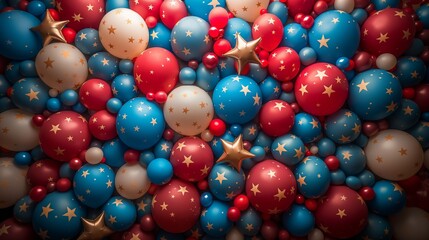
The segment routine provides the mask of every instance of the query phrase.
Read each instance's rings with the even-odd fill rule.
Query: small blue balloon
[[[87,55],[92,55],[98,52],[99,52],[103,51],[103,47],[99,38],[99,33],[96,29],[90,28],[86,28],[82,29],[76,33],[75,42],[75,46],[83,53]]]
[[[244,20],[240,18],[230,18],[227,25],[224,30],[224,39],[228,40],[230,44],[234,47],[236,44],[236,39],[239,34],[245,41],[250,41],[252,40],[251,33],[251,26]]]
[[[361,183],[359,178],[355,176],[349,176],[347,177],[346,178],[346,185],[351,188],[355,190],[359,190],[362,186],[362,183]]]
[[[305,156],[305,148],[304,144],[300,138],[292,134],[287,134],[274,139],[274,140],[271,146],[271,152],[274,158],[288,166],[292,166],[300,162]]]
[[[364,148],[367,144],[369,139],[366,135],[362,134],[360,134],[356,140],[353,142],[362,148]]]
[[[124,103],[133,98],[138,96],[139,95],[139,91],[136,85],[135,84],[134,78],[132,75],[126,74],[122,74],[117,76],[116,76],[113,80],[111,85],[113,94],[114,97],[120,100]]]
[[[172,51],[172,47],[170,41],[171,32],[163,23],[159,21],[154,28],[150,29],[149,32],[149,42],[148,47],[159,47]]]
[[[219,137],[214,137],[212,141],[210,142],[210,146],[213,152],[215,159],[219,158],[223,153],[224,151],[220,138],[226,141],[233,142],[235,138],[232,136],[230,132],[226,132],[223,136]]]
[[[338,170],[331,172],[331,183],[334,185],[343,185],[346,179],[346,177],[344,173],[341,169],[338,169]]]
[[[72,169],[70,168],[69,164],[65,163],[63,163],[60,168],[59,173],[60,177],[62,178],[66,178],[72,181],[74,177],[76,172]]]
[[[308,45],[308,41],[307,38],[308,34],[307,30],[297,23],[290,23],[286,25],[285,24],[283,39],[280,46],[284,46],[289,47],[293,49],[297,52],[299,52]],[[316,56],[315,52],[314,51],[314,56]],[[304,64],[307,65],[309,64]]]
[[[418,8],[416,9],[416,13],[419,19],[423,24],[424,28],[427,29],[429,28],[429,6],[427,4],[423,4]]]
[[[206,208],[200,218],[200,224],[202,228],[205,233],[212,237],[222,237],[226,235],[232,227],[233,223],[228,219],[227,214],[229,208],[229,204],[216,200],[214,200],[210,207]]]
[[[405,206],[406,202],[406,194],[404,190],[396,183],[390,181],[384,180],[380,180],[374,184],[373,189],[375,193],[375,198],[368,202],[368,206],[371,211],[378,214],[385,216],[397,213]]]
[[[308,156],[300,163],[296,167],[294,171],[295,178],[297,179],[297,185],[299,192],[303,195],[308,198],[317,198],[325,194],[329,187],[331,180],[331,175],[328,168],[322,159],[315,156]]]
[[[267,68],[263,68],[260,64],[250,63],[249,62],[249,67],[250,69],[248,74],[246,75],[248,76],[254,80],[259,84],[260,83],[267,77],[268,73]]]
[[[124,144],[117,138],[105,142],[102,147],[103,155],[106,161],[106,164],[112,167],[117,168],[121,167],[125,162],[124,158],[124,154],[128,148],[125,144]]]
[[[79,96],[77,92],[71,89],[67,89],[69,90],[66,90],[60,94],[60,99],[62,104],[66,106],[72,106],[76,104],[79,100]]]
[[[37,203],[31,200],[31,198],[27,195],[17,201],[14,206],[13,210],[13,214],[16,219],[20,222],[25,223],[30,223],[32,219],[34,209]]]
[[[209,92],[209,91],[213,91],[219,81],[220,77],[220,76],[218,68],[209,69],[205,67],[203,63],[200,63],[196,71],[196,85],[205,90]]]
[[[346,145],[342,145],[337,147],[336,153],[336,157],[339,159],[340,163],[340,168],[345,174],[349,176],[352,175],[354,176],[358,174],[365,169],[366,163],[366,156],[362,148],[357,145],[353,144],[348,144]]]
[[[225,58],[219,58],[218,68],[220,72],[220,78],[224,78],[230,75],[237,74],[237,72],[234,65],[235,60],[232,58],[227,57]]]
[[[358,175],[358,177],[363,186],[369,186],[369,187],[373,186],[375,182],[375,178],[374,174],[371,171],[365,170]]]
[[[245,176],[243,171],[237,172],[237,170],[230,165],[226,163],[216,163],[213,167],[208,177],[208,182],[209,188],[212,194],[218,199],[224,201],[231,201],[232,199],[243,191],[245,182]]]
[[[29,2],[27,6],[27,12],[31,13],[32,14],[37,17],[38,16],[40,16],[45,13],[46,8],[45,4],[42,1],[34,0],[30,2]]]
[[[402,57],[398,59],[398,61],[396,67],[395,75],[397,76],[403,88],[404,87],[412,87],[417,85],[423,81],[426,75],[426,72],[427,68],[423,61],[419,58],[413,57]]]
[[[259,84],[260,90],[261,88],[262,98],[262,103],[264,104],[269,101],[271,100],[278,99],[281,93],[281,86],[279,82],[270,76],[269,76],[266,78],[260,83]]]
[[[19,166],[28,166],[32,162],[32,158],[30,153],[28,152],[19,152],[15,154],[14,159],[14,163]]]
[[[135,204],[129,200],[119,196],[116,196],[109,199],[103,208],[105,215],[104,221],[107,227],[115,231],[123,231],[129,228],[133,225],[136,220],[137,216],[137,212]]]
[[[173,169],[172,165],[169,160],[168,160],[164,158],[156,158],[150,162],[147,168],[147,174],[151,182],[158,185],[162,185],[165,184],[170,181],[173,176]]]
[[[242,134],[243,127],[242,129],[241,125],[237,124],[232,124],[230,128],[231,129],[229,129],[233,136],[237,137],[238,136],[241,134]]]
[[[277,16],[281,21],[283,25],[285,24],[288,18],[288,9],[286,5],[286,4],[279,2],[271,2],[268,7],[267,9],[269,13],[271,13]]]
[[[148,166],[150,162],[156,158],[153,152],[151,151],[144,151],[140,154],[139,158],[139,162],[144,166]]]
[[[153,151],[155,155],[156,158],[163,158],[167,159],[169,158],[172,151],[173,143],[170,141],[166,141],[168,140],[161,139],[154,147]]]
[[[32,60],[25,60],[21,62],[19,68],[21,75],[25,77],[38,77],[37,70],[36,72],[35,62]]]
[[[315,50],[313,48],[309,47],[303,47],[299,52],[299,56],[302,64],[305,66],[311,65],[312,64],[316,62],[317,58],[317,54]]]
[[[46,103],[46,109],[52,112],[57,112],[61,110],[61,105],[62,107],[60,100],[57,98],[49,98]]]
[[[258,234],[263,222],[261,217],[259,213],[251,207],[241,213],[241,217],[240,217],[239,221],[236,222],[236,226],[240,231],[242,233],[246,236],[251,237],[251,236],[255,236]]]
[[[3,112],[7,110],[11,109],[15,107],[13,103],[9,97],[1,97],[0,100],[0,112]]]
[[[282,225],[288,232],[294,236],[303,237],[309,234],[312,229],[313,229],[315,224],[315,220],[314,216],[306,207],[301,205],[293,204],[289,210],[282,215]]]
[[[106,12],[108,12],[115,9],[120,8],[129,8],[129,1],[127,0],[107,0],[105,8],[106,8]]]
[[[49,99],[49,87],[44,84],[39,78],[24,78],[14,84],[12,88],[14,93],[11,96],[13,103],[18,107],[22,109],[31,113],[37,113],[35,114],[41,113],[46,109]],[[59,106],[61,107],[61,103]]]
[[[243,139],[249,141],[253,141],[258,136],[260,127],[259,126],[258,124],[251,122],[249,123],[244,125],[243,128]]]
[[[299,113],[295,115],[294,123],[293,127],[291,131],[294,135],[298,136],[304,143],[309,143],[314,142],[316,141],[322,137],[322,129],[321,124],[317,117],[315,117],[309,114],[304,112]]]
[[[137,207],[137,211],[138,219],[139,220],[145,215],[150,214],[152,210],[151,205],[152,207],[152,202],[153,196],[147,193],[142,197],[138,199],[135,200],[135,203]]]
[[[211,193],[209,192],[203,192],[200,197],[200,201],[201,205],[205,208],[209,207],[211,205],[213,201],[213,197]]]
[[[11,61],[6,67],[6,69],[4,73],[4,75],[11,85],[12,84],[13,84],[20,80],[22,77],[21,73],[20,72],[20,62],[16,61]],[[1,47],[0,45],[0,49],[1,51]]]
[[[260,162],[260,161],[264,160],[266,154],[265,153],[265,149],[260,146],[253,146],[250,150],[251,153],[255,155],[252,159],[252,160],[256,162]]]
[[[107,52],[100,52],[93,54],[88,60],[88,67],[90,75],[95,78],[99,78],[108,81],[112,80],[117,75],[119,71],[118,67],[119,59]]]
[[[422,40],[418,38],[414,38],[409,49],[408,48],[404,54],[404,55],[417,57],[421,54],[424,49],[425,46],[423,41]]]
[[[358,116],[353,112],[348,109],[339,109],[335,114],[330,115],[326,118],[325,127],[325,133],[327,137],[328,137],[338,144],[344,144],[353,142],[359,135],[361,131],[361,122]]]
[[[77,103],[74,105],[73,104],[72,110],[79,113],[83,113],[87,110],[84,105],[79,102]]]
[[[127,59],[121,59],[119,63],[119,69],[121,73],[126,74],[132,74],[133,72],[134,65],[132,61]]]
[[[35,161],[40,160],[45,157],[46,157],[41,148],[40,145],[32,149],[30,153],[31,155],[33,160]]]
[[[262,147],[265,151],[265,152],[269,152],[273,141],[273,139],[267,135],[262,131],[260,131],[257,136],[255,140],[254,141],[254,146],[258,146]]]
[[[114,114],[118,113],[120,109],[122,106],[122,102],[117,98],[112,98],[108,100],[106,104],[106,108],[110,113]]]
[[[180,83],[181,83],[185,85],[193,85],[196,80],[197,76],[195,70],[189,67],[185,67],[181,69],[179,73],[179,79]]]
[[[341,69],[346,69],[350,64],[350,60],[348,58],[344,57],[339,57],[341,58],[338,58],[336,62],[336,66]]]
[[[359,25],[362,25],[368,17],[368,14],[364,9],[360,8],[356,8],[350,13],[355,20]]]
[[[296,102],[295,94],[292,92],[281,92],[279,99],[285,101],[290,104],[294,102]]]
[[[335,154],[336,149],[336,145],[335,144],[331,139],[324,137],[325,138],[321,138],[317,143],[318,150],[318,154],[322,157],[327,157],[327,156]]]
[[[421,145],[423,149],[425,149],[429,148],[429,121],[421,121],[416,124],[410,129],[408,130],[408,134],[409,133],[417,139]]]
[[[373,0],[371,1],[377,11],[388,8],[395,8],[399,7],[400,1],[401,0]]]

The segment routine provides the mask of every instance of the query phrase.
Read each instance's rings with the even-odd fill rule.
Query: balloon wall
[[[428,240],[429,233],[429,0],[60,0],[0,0],[0,239],[165,240],[328,239]]]

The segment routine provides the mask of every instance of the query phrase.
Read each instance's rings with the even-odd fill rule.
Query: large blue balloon
[[[294,171],[295,178],[297,179],[297,185],[299,192],[303,195],[308,198],[317,198],[325,194],[329,187],[331,179],[331,176],[328,168],[322,159],[315,156],[308,156],[302,161],[297,166]]]
[[[41,38],[30,29],[37,26],[41,23],[38,18],[27,12],[15,10],[0,13],[0,55],[13,60],[23,60],[35,58],[42,47]]]
[[[104,221],[106,225],[111,229],[115,231],[123,231],[131,227],[134,223],[137,217],[137,212],[135,204],[132,201],[119,196],[116,196],[111,198],[104,206],[103,209],[105,212],[105,217]]]
[[[231,201],[232,199],[243,191],[245,182],[245,176],[243,171],[238,172],[230,165],[226,163],[216,163],[213,167],[208,177],[208,181],[209,187],[211,192],[217,199],[225,201]]]
[[[206,233],[210,236],[215,237],[221,237],[227,234],[233,225],[233,223],[228,219],[227,214],[229,207],[227,203],[216,200],[211,204],[211,206],[204,210],[200,218],[200,223],[205,233]]]
[[[47,102],[50,97],[48,92],[50,88],[44,84],[39,78],[24,78],[14,84],[12,90],[13,88],[13,93],[11,97],[14,104],[20,108],[26,111],[33,113],[41,113],[45,110]]]
[[[208,16],[211,10],[216,7],[220,7],[225,8],[226,6],[226,1],[224,0],[209,0],[205,1],[197,0],[184,0],[185,3],[190,14],[191,15],[199,17],[207,21],[208,21]]]

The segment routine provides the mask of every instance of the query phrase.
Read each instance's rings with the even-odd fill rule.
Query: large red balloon
[[[154,17],[158,19],[159,19],[159,17],[160,7],[163,1],[161,0],[129,0],[129,3],[130,9],[136,12],[144,19],[145,19],[150,16]]]
[[[269,13],[261,15],[254,21],[252,29],[252,35],[253,39],[257,39],[257,38],[261,37],[261,40],[258,46],[262,48],[267,51],[271,51],[275,49],[279,45],[282,40],[283,36],[283,25],[280,19],[276,15]]]
[[[416,30],[415,28],[414,21],[410,14],[401,9],[393,8],[386,8],[370,16],[363,24],[361,28],[361,45],[362,49],[376,56],[383,53],[390,53],[398,57],[406,51],[412,44]]]
[[[197,137],[184,137],[186,138],[179,139],[172,148],[170,159],[172,164],[175,175],[184,180],[189,181],[199,181],[207,177],[213,165],[213,160],[214,158],[213,153],[209,145],[204,141]]]
[[[297,52],[291,48],[287,47],[281,47],[274,50],[270,55],[268,63],[268,70],[271,76],[277,80],[282,82],[286,81],[290,81],[298,75],[300,68],[301,64],[299,56]]]
[[[60,162],[48,159],[42,159],[44,160],[39,160],[33,163],[29,168],[26,176],[27,180],[28,183],[32,186],[41,186],[46,187],[48,183],[53,182],[55,183],[60,177],[59,172],[60,166],[61,168],[61,164]]]
[[[112,114],[105,110],[101,110],[92,115],[89,120],[89,129],[91,134],[96,138],[100,140],[110,140],[116,137],[117,136],[116,125],[116,117]]]
[[[166,0],[161,4],[160,9],[160,18],[161,20],[167,28],[172,29],[179,20],[187,16],[187,9],[184,2],[176,0]]]
[[[288,10],[288,14],[293,17],[297,14],[300,13],[306,15],[310,14],[313,8],[315,1],[316,0],[288,0],[287,3]]]
[[[134,76],[136,84],[141,92],[145,94],[152,93],[154,94],[158,92],[163,91],[167,93],[171,91],[177,83],[179,70],[179,66],[175,56],[169,51],[163,48],[156,47],[150,48],[144,51],[141,55],[137,57],[134,66]]]
[[[8,218],[0,223],[0,229],[3,231],[0,231],[0,240],[8,240],[13,239],[26,240],[30,240],[37,239],[37,237],[33,229],[32,224],[26,224],[19,222],[14,218]]]
[[[324,233],[332,237],[343,239],[352,237],[356,235],[366,227],[368,214],[368,210],[365,202],[359,194],[353,190],[345,186],[331,186],[326,195],[320,198],[318,207],[315,213],[316,224]]]
[[[296,180],[291,170],[281,163],[274,160],[269,159],[261,162],[252,167],[248,175],[246,183],[246,194],[252,206],[259,211],[270,214],[277,214],[286,210],[290,207],[294,200],[296,195]]]
[[[157,189],[152,200],[152,212],[153,218],[159,227],[168,232],[175,233],[181,233],[191,229],[198,221],[200,214],[201,206],[200,208],[199,194],[194,185],[185,181],[177,179],[173,179],[167,184]]]
[[[271,100],[262,106],[259,115],[259,120],[262,131],[269,136],[275,137],[284,135],[289,132],[292,128],[294,123],[295,115],[294,111],[290,105],[286,102],[281,100]]]
[[[79,91],[79,98],[81,103],[87,108],[91,110],[97,110],[95,111],[101,110],[106,108],[106,104],[109,99],[113,97],[110,85],[103,80],[99,79],[90,79],[85,81],[81,87]]]
[[[73,28],[76,32],[84,28],[91,28],[98,29],[101,20],[105,13],[105,1],[95,0],[76,0],[72,1],[68,0],[56,0],[56,7],[59,13],[61,20],[67,20],[71,21],[67,25],[67,27]]]
[[[46,119],[40,129],[39,135],[40,145],[45,154],[54,159],[62,161],[68,161],[73,158],[78,156],[82,151],[87,149],[91,141],[91,135],[88,128],[87,120],[81,115],[72,111],[61,111],[52,115]]]
[[[313,115],[319,116],[323,116],[335,113],[338,110],[342,107],[346,100],[348,95],[348,82],[343,72],[334,65],[327,63],[320,62],[311,65],[303,69],[296,80],[294,88],[295,96],[298,103],[303,110]]]

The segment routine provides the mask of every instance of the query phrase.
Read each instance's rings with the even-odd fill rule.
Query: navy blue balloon
[[[121,73],[125,74],[129,74],[133,73],[134,65],[132,61],[127,59],[121,59],[119,63],[119,69]]]
[[[374,174],[371,171],[367,170],[363,170],[358,176],[359,179],[363,186],[373,186],[375,182],[375,178]]]
[[[46,8],[45,4],[42,1],[34,0],[30,2],[29,2],[27,6],[27,11],[35,16],[40,16],[45,13]]]
[[[220,74],[218,68],[209,69],[205,67],[205,66],[202,62],[198,67],[196,71],[196,85],[208,92],[213,91],[220,79]]]
[[[420,117],[420,109],[418,105],[413,101],[409,99],[402,99],[401,106],[401,107],[397,109],[394,113],[387,118],[387,119],[389,123],[389,128],[391,128],[401,130],[406,130],[410,128],[416,124],[419,121]]]
[[[271,152],[274,158],[288,166],[292,166],[300,162],[305,156],[305,147],[303,141],[298,137],[292,134],[287,134],[274,139],[274,140],[271,146]]]
[[[242,233],[246,236],[250,237],[252,236],[256,236],[259,232],[260,229],[262,225],[262,219],[260,215],[257,211],[250,207],[248,209],[241,213],[241,217],[240,217],[239,221],[236,222],[236,226],[240,231]]]
[[[291,132],[300,138],[305,143],[309,143],[314,142],[321,138],[322,136],[322,127],[320,122],[317,117],[315,117],[309,114],[304,112],[301,112],[295,115],[294,124],[292,129]]]
[[[336,149],[336,145],[331,139],[324,137],[325,138],[321,138],[317,143],[318,150],[318,154],[322,157],[326,157],[335,153]]]
[[[123,231],[131,227],[134,223],[137,217],[137,213],[136,206],[132,201],[119,196],[116,196],[109,199],[103,208],[105,215],[104,221],[107,227],[115,231]]]
[[[1,13],[0,14],[0,55],[13,60],[21,60],[34,59],[42,47],[42,42],[40,37],[30,29],[37,26],[40,24],[40,20],[30,13],[18,10],[13,10]]]
[[[344,173],[341,169],[337,169],[339,170],[333,171],[331,173],[331,183],[334,185],[343,185],[346,179],[346,175]]]
[[[388,220],[388,219],[373,213],[369,213],[368,216],[368,223],[364,230],[358,235],[362,239],[373,239],[384,240],[388,240],[392,239],[393,235],[393,230]]]
[[[144,196],[135,200],[134,201],[136,205],[137,209],[137,215],[139,221],[144,215],[151,214],[152,208],[151,209],[153,196],[147,193]]]
[[[302,161],[297,165],[294,171],[295,178],[297,179],[297,183],[298,191],[307,198],[317,198],[325,194],[329,187],[331,180],[330,172],[323,160],[315,156],[308,156]]]
[[[282,218],[282,225],[291,235],[299,237],[303,237],[309,234],[312,229],[314,228],[315,224],[315,220],[314,216],[305,206],[301,205],[293,204],[289,210],[283,213]]]
[[[422,40],[418,38],[414,38],[412,42],[410,47],[408,48],[404,54],[405,55],[411,56],[415,56],[415,57],[419,56],[422,51],[423,51],[425,46],[423,41]]]
[[[9,97],[1,97],[0,100],[0,112],[1,112],[14,108],[16,108],[13,103]]]
[[[285,24],[288,18],[288,9],[286,5],[286,4],[279,2],[271,2],[268,7],[267,9],[269,13],[271,13],[277,16],[281,21],[283,25]]]
[[[210,0],[205,1],[197,0],[184,0],[184,2],[187,7],[189,14],[192,15],[199,17],[207,21],[208,21],[208,16],[210,12],[213,8],[218,7],[226,8],[226,1],[224,0],[214,0],[216,1]]]
[[[106,7],[106,12],[108,12],[115,9],[120,8],[129,8],[129,1],[127,0],[107,0],[106,2],[105,9]]]
[[[227,203],[216,200],[214,200],[212,204],[207,208],[203,210],[203,214],[201,214],[200,219],[200,224],[202,228],[205,233],[212,237],[222,237],[226,235],[232,227],[233,223],[228,219],[227,214],[229,207]]]
[[[340,169],[343,170],[346,175],[356,175],[365,169],[366,163],[366,156],[362,148],[357,145],[353,144],[346,144],[348,145],[343,145],[337,146],[336,153],[336,157],[339,159],[340,163]]]
[[[313,48],[309,47],[303,47],[299,52],[299,56],[301,61],[304,66],[307,66],[312,64],[316,62],[317,58],[317,54],[315,50]]]
[[[375,198],[368,202],[368,206],[371,211],[378,214],[385,216],[397,213],[405,206],[406,202],[406,194],[404,190],[396,183],[390,181],[384,180],[380,180],[374,184],[373,189],[375,193]]]
[[[212,194],[218,199],[224,201],[230,201],[234,199],[234,197],[241,193],[243,191],[245,182],[245,175],[243,171],[237,172],[237,170],[230,165],[226,163],[216,163],[213,167],[208,177],[208,182],[209,188]]]
[[[284,46],[289,47],[293,49],[297,52],[298,52],[302,49],[308,45],[308,31],[299,24],[294,22],[286,25],[285,24],[283,38],[280,46]]]
[[[184,67],[180,70],[179,75],[179,80],[181,84],[188,85],[192,85],[196,81],[197,75],[194,69],[193,69],[189,67]]]
[[[0,97],[6,96],[7,95],[7,91],[10,86],[10,84],[6,79],[4,76],[5,75],[0,75]]]
[[[124,155],[125,151],[129,148],[124,144],[117,138],[116,138],[109,141],[107,141],[103,144],[102,149],[104,157],[106,161],[106,164],[112,167],[117,168],[118,168],[124,164],[125,164]]]
[[[119,72],[118,67],[119,59],[107,52],[100,52],[93,54],[88,60],[88,68],[90,75],[94,78],[99,78],[108,81],[112,80],[118,73]]]
[[[92,28],[84,28],[77,32],[75,37],[75,41],[74,42],[76,47],[83,53],[87,55],[92,55],[98,52],[99,52],[103,51],[103,47],[101,43],[99,38],[99,34],[97,30]]]
[[[27,195],[17,201],[14,206],[13,210],[13,214],[16,219],[20,222],[25,223],[30,223],[32,219],[34,209],[37,203],[31,200],[31,198]]]
[[[139,95],[139,91],[136,85],[135,84],[134,78],[132,75],[126,74],[122,74],[117,76],[113,79],[111,86],[113,94],[114,97],[120,100],[124,103],[133,98],[138,96]]]
[[[262,131],[259,131],[259,132],[255,140],[254,141],[254,146],[258,146],[262,147],[265,151],[265,152],[269,152],[272,144],[273,143],[273,139],[267,135]]]
[[[209,192],[203,192],[200,197],[200,202],[202,206],[206,208],[210,206],[213,202],[213,195]]]
[[[227,25],[224,30],[224,37],[227,41],[228,40],[232,47],[234,47],[236,43],[237,34],[238,35],[240,35],[246,41],[250,41],[252,40],[251,31],[251,27],[248,22],[240,18],[230,18]]]
[[[398,61],[396,67],[395,75],[397,76],[403,88],[404,87],[412,87],[417,85],[421,82],[422,82],[426,75],[426,72],[427,68],[425,64],[420,58],[412,57],[402,57],[398,59]]]
[[[419,19],[423,24],[424,28],[427,29],[429,28],[429,6],[427,4],[423,4],[418,8],[416,9],[416,13],[419,18]]]
[[[266,78],[260,83],[259,84],[260,90],[261,88],[262,98],[262,103],[264,104],[269,101],[274,99],[278,99],[281,93],[281,87],[279,82],[270,76],[269,76]]]
[[[13,89],[13,93],[11,97],[12,100],[15,105],[20,108],[31,113],[42,113],[46,109],[46,105],[49,99],[49,87],[42,82],[39,78],[24,78],[14,84],[12,88]]]
[[[172,51],[172,49],[170,41],[171,32],[163,23],[159,21],[154,28],[150,29],[149,32],[149,39],[148,48],[153,47],[159,47]]]
[[[417,139],[421,145],[423,149],[427,149],[429,146],[429,121],[422,121],[424,120],[420,121],[416,124],[410,129],[408,130],[408,134],[409,133]]]
[[[328,137],[338,144],[344,144],[353,142],[359,135],[361,131],[361,122],[358,116],[353,112],[347,109],[339,109],[335,114],[329,115],[326,119],[324,129],[325,127],[325,133],[327,137]]]
[[[19,68],[21,75],[25,77],[38,77],[38,75],[35,66],[35,62],[32,60],[25,60],[21,62]]]
[[[357,191],[358,190],[362,187],[362,183],[361,183],[359,178],[355,176],[347,176],[345,181],[347,186]]]
[[[395,8],[399,7],[400,1],[401,0],[371,0],[372,4],[374,4],[375,10],[379,11],[380,10],[388,8]]]
[[[62,104],[66,106],[72,106],[76,104],[79,100],[79,96],[77,92],[75,90],[71,89],[68,89],[66,90],[60,94],[60,99]]]
[[[22,78],[22,76],[20,72],[20,62],[18,61],[11,61],[6,67],[6,69],[4,73],[4,75],[11,85],[12,84],[13,84]]]
[[[360,8],[356,8],[350,13],[355,20],[359,25],[362,25],[367,18],[368,18],[368,14],[364,9]]]

